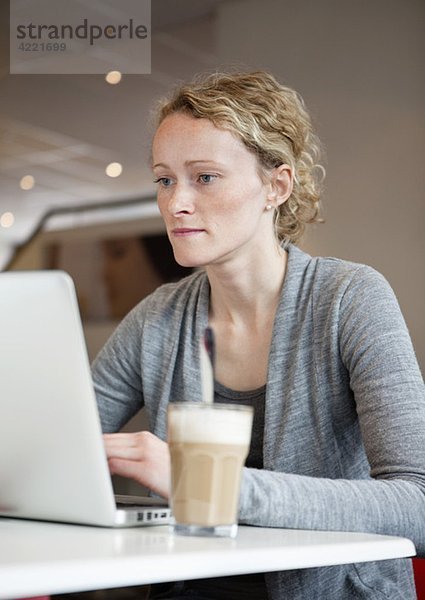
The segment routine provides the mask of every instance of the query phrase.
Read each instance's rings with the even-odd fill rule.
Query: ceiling
[[[152,0],[152,73],[148,75],[124,75],[119,85],[109,85],[102,75],[10,75],[6,45],[7,35],[1,35],[0,124],[0,217],[10,211],[15,217],[11,227],[0,227],[0,269],[13,247],[20,244],[29,236],[44,214],[53,207],[67,207],[152,196],[154,190],[148,166],[152,127],[149,118],[155,100],[166,93],[173,84],[217,65],[214,19],[215,11],[222,0]],[[104,173],[109,162],[119,162],[124,166],[121,176],[112,179]],[[35,186],[27,191],[20,189],[19,182],[24,175],[34,176]],[[8,13],[2,1],[1,23],[3,34],[8,31]]]

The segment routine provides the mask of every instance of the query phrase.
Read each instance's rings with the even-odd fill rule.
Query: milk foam
[[[170,410],[168,414],[168,442],[207,443],[214,443],[244,445],[249,443],[251,434],[252,420],[252,411],[221,409],[202,405],[199,409],[190,407],[186,410]]]

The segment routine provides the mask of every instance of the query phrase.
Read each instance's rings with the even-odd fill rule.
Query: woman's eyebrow
[[[224,167],[224,165],[218,161],[211,159],[195,159],[193,160],[188,160],[184,162],[185,167],[186,166],[191,166],[199,164],[199,165],[208,164],[212,164],[212,165]],[[153,169],[160,167],[165,168],[169,168],[168,164],[162,163],[157,163],[153,165],[152,166]]]
[[[200,159],[195,160],[185,161],[184,165],[191,166],[195,164],[206,164],[223,165],[220,162],[213,159],[204,159],[206,160]]]

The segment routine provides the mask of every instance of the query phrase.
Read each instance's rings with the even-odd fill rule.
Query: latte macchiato
[[[170,403],[168,415],[168,437],[171,459],[172,482],[171,491],[171,504],[176,524],[175,529],[177,533],[200,535],[235,535],[237,530],[237,514],[242,468],[248,453],[251,435],[253,412],[252,407],[229,404],[182,403]]]

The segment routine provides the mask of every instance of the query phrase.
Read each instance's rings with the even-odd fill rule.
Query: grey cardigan
[[[268,367],[263,455],[264,470],[244,469],[239,512],[239,522],[253,525],[288,528],[358,531],[400,535],[413,539],[419,554],[425,552],[425,399],[423,382],[404,320],[392,290],[383,277],[372,268],[332,258],[312,258],[293,245],[289,245],[287,271],[275,320]],[[209,285],[205,272],[199,272],[177,283],[164,285],[142,301],[126,317],[93,363],[93,376],[104,431],[118,431],[144,404],[151,431],[165,440],[167,403],[177,400],[199,401],[200,395],[198,340],[208,321]],[[341,600],[347,598],[415,598],[410,560],[387,561],[265,574],[270,598]]]

